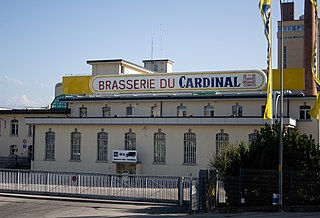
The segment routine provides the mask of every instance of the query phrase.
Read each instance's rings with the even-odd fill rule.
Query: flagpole
[[[280,53],[281,57],[280,76],[280,119],[279,138],[279,212],[282,212],[282,208],[283,202],[282,203],[283,197],[282,199],[283,189],[283,69],[284,65],[283,60],[283,44],[284,46],[283,37],[283,13],[282,0],[280,0],[280,11],[281,37],[281,51]]]

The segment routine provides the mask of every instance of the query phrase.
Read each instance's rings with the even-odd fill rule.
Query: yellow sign
[[[283,82],[284,90],[304,90],[305,88],[305,84],[304,69],[302,68],[299,68],[295,69],[284,69],[283,74]],[[278,69],[273,69],[273,90],[280,90],[280,70]]]
[[[64,78],[63,76],[62,87],[62,93],[65,94],[93,94],[93,93],[90,89],[90,81],[92,77],[93,76],[65,76]]]
[[[62,83],[62,88],[63,94],[94,94],[94,92],[90,89],[90,85],[95,77],[89,76],[64,76]],[[284,90],[304,90],[304,69],[284,69],[283,81],[284,83]],[[280,90],[280,70],[273,70],[273,90]],[[135,78],[132,74],[125,77],[130,77]],[[162,78],[165,78],[166,74],[162,74]],[[183,82],[188,80],[183,80],[184,78],[183,76],[181,80]],[[182,85],[186,85],[188,83],[182,83]],[[189,74],[183,74],[186,76]],[[266,90],[266,86],[265,88],[262,90]],[[152,83],[149,84],[151,87]],[[171,76],[169,74],[166,76]],[[241,79],[237,81],[242,81]],[[225,89],[224,91],[229,91]],[[145,86],[148,84],[146,83]],[[117,76],[112,76],[115,77]]]

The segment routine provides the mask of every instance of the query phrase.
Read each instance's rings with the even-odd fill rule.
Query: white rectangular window
[[[311,118],[310,114],[307,112],[309,112],[311,108],[312,107],[307,105],[303,105],[301,106],[300,107],[300,120],[310,120]]]
[[[11,133],[10,131],[11,135],[18,135],[19,131],[19,127],[18,123],[19,123],[17,119],[13,119],[12,121],[11,119]]]

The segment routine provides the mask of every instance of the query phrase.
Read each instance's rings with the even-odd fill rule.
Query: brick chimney
[[[303,63],[305,71],[305,87],[304,94],[308,96],[312,95],[316,95],[317,92],[315,83],[313,78],[311,62],[312,58],[312,51],[313,45],[315,38],[315,11],[312,4],[310,0],[305,0],[304,17],[304,40],[303,55],[304,53],[303,59]]]

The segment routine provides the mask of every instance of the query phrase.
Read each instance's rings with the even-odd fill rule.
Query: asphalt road
[[[4,194],[0,193],[0,218],[17,218],[21,217],[25,218],[58,217],[64,218],[77,217],[88,218],[117,217],[193,217],[206,218],[212,217],[219,218],[242,217],[260,218],[279,217],[293,217],[297,218],[299,217],[316,218],[320,217],[320,212],[290,212],[280,213],[252,212],[229,214],[210,213],[198,214],[188,214],[186,207],[180,207],[175,205],[146,203],[117,201],[95,200],[72,198],[63,198],[39,196],[18,195]]]
[[[65,198],[34,196],[33,197],[22,195],[18,195],[0,194],[0,217],[5,218],[9,217],[16,218],[21,217],[25,218],[30,217],[34,218],[41,217],[87,217],[157,217],[161,216],[166,217],[180,217],[187,216],[187,208],[175,205],[161,204],[130,202],[116,201],[94,200],[71,198]]]

